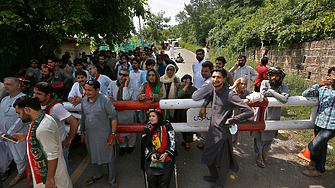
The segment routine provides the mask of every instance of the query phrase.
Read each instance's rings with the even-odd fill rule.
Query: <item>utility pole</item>
[[[139,15],[139,28],[140,32],[141,46],[141,50],[143,51],[144,50],[143,45],[142,35],[141,28],[141,20],[140,22],[141,17]]]

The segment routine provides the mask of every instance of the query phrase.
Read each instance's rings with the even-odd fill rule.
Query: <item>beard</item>
[[[48,74],[46,75],[42,75],[43,78],[47,80],[47,78],[48,80],[50,76]]]
[[[213,84],[214,87],[219,87],[223,85],[223,83],[222,83],[218,85],[215,85]]]
[[[21,119],[23,123],[27,123],[32,121],[32,119],[31,115],[26,114],[23,110],[23,113]]]
[[[270,80],[269,82],[271,87],[275,88],[278,87],[282,85],[282,80]]]
[[[241,67],[245,66],[245,63],[239,63],[240,68]]]
[[[196,58],[200,63],[203,59],[203,58],[198,56]]]

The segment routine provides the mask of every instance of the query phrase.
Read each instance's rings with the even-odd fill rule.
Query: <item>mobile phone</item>
[[[19,144],[19,140],[10,136],[11,135],[4,134],[3,133],[2,138],[4,138],[8,140],[17,144],[18,142]]]

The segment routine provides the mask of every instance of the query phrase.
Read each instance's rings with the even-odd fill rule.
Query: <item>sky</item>
[[[179,24],[175,21],[175,16],[182,10],[184,9],[184,4],[190,4],[190,0],[163,0],[165,1],[159,0],[148,0],[147,2],[150,7],[152,13],[157,13],[162,10],[165,11],[164,17],[171,17],[171,19],[169,23],[167,24],[171,25],[175,25]],[[138,17],[135,17],[134,20],[133,19],[136,28],[139,28],[139,22]],[[143,26],[143,23],[141,19],[141,26]]]

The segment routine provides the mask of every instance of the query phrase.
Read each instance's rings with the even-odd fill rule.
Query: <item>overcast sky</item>
[[[169,23],[167,24],[171,25],[174,25],[179,24],[175,21],[175,17],[179,12],[180,11],[184,9],[184,4],[190,4],[190,0],[168,0],[164,1],[158,0],[148,0],[147,2],[150,7],[151,11],[152,12],[156,14],[157,13],[162,10],[165,11],[164,17],[171,17],[171,19]],[[134,23],[137,29],[139,26],[139,22],[138,17],[135,17],[134,19]],[[141,20],[141,24],[143,27],[143,23]]]

